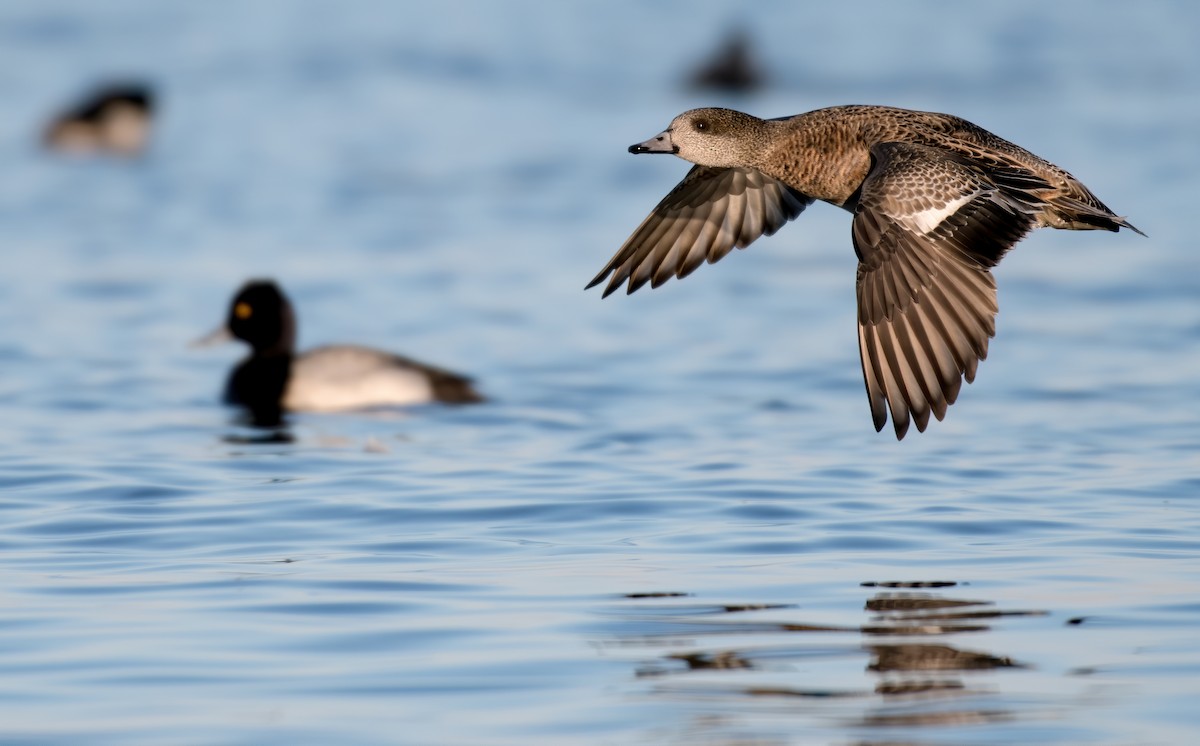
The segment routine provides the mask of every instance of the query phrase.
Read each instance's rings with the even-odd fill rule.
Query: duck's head
[[[276,284],[269,280],[253,280],[246,283],[232,300],[225,325],[231,335],[250,344],[255,351],[266,351],[270,350],[290,352],[294,347],[296,321],[291,303]]]
[[[735,110],[720,108],[701,108],[687,111],[677,116],[666,130],[651,139],[628,147],[630,153],[670,153],[696,164],[711,167],[742,167],[751,165],[762,151],[767,125],[766,121]]]

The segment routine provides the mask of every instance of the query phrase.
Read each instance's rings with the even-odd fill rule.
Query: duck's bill
[[[663,153],[676,154],[680,151],[678,147],[672,143],[670,130],[663,132],[651,139],[643,142],[632,145],[628,149],[630,153],[638,154],[641,153]]]
[[[231,341],[233,339],[233,335],[227,326],[223,325],[205,335],[190,342],[188,346],[194,348],[209,347]]]

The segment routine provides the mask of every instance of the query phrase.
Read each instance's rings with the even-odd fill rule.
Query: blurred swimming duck
[[[141,152],[149,141],[154,107],[154,95],[149,87],[141,84],[119,84],[97,88],[75,106],[55,118],[46,128],[43,135],[44,144],[50,149],[63,152],[84,154],[103,153],[131,156]]]
[[[696,164],[650,214],[587,287],[607,281],[604,297],[628,281],[627,292],[686,276],[706,261],[711,263],[765,235],[771,235],[818,199],[853,212],[852,241],[859,260],[857,272],[858,332],[861,364],[875,429],[882,430],[890,412],[897,439],[903,438],[912,421],[924,432],[931,413],[940,421],[958,395],[963,379],[971,383],[995,333],[996,285],[990,270],[1026,234],[1040,226],[1072,230],[1140,230],[1114,213],[1067,171],[957,116],[879,106],[838,106],[768,121],[731,109],[699,108],[677,116],[663,133],[629,148],[631,153],[669,153]]]
[[[697,89],[723,91],[734,93],[748,93],[762,87],[766,77],[752,56],[750,37],[745,30],[737,29],[730,33],[723,44],[712,58],[695,71],[690,77],[690,86]]]
[[[272,280],[249,280],[231,301],[226,324],[197,342],[203,345],[234,338],[248,342],[253,352],[232,371],[225,390],[225,402],[247,407],[257,425],[278,425],[283,411],[325,412],[440,402],[460,404],[484,401],[469,378],[376,349],[354,345],[328,345],[300,353],[295,352],[296,318],[290,301]]]

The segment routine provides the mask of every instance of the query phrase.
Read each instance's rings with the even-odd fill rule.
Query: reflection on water
[[[907,673],[917,671],[980,670],[1018,666],[1010,658],[993,656],[986,653],[959,649],[944,645],[918,644],[901,644],[899,645],[872,645],[870,649],[873,659],[867,670],[884,673],[898,671]]]
[[[606,613],[622,620],[615,637],[603,644],[624,649],[643,647],[660,651],[634,668],[635,679],[653,682],[646,695],[700,702],[722,714],[702,721],[718,732],[707,735],[721,738],[731,722],[749,719],[751,731],[762,711],[757,703],[766,700],[857,702],[851,710],[791,709],[786,717],[808,719],[845,729],[913,729],[969,726],[1035,717],[1037,713],[1016,705],[995,706],[997,679],[1006,670],[1030,669],[1034,664],[988,648],[988,633],[1009,618],[1045,616],[1044,610],[997,608],[996,602],[965,594],[952,580],[911,583],[862,583],[863,587],[878,589],[864,600],[863,609],[870,616],[858,627],[806,621],[801,605],[676,602],[687,593],[630,594]],[[768,618],[747,620],[746,613]],[[772,709],[770,722],[781,713]]]
[[[270,429],[261,432],[245,433],[233,433],[222,436],[222,442],[233,445],[261,445],[290,444],[295,442],[295,438],[289,430],[282,428]]]

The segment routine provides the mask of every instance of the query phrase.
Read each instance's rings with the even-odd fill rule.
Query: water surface
[[[204,3],[9,1],[0,12],[0,198],[6,271],[0,278],[0,406],[0,723],[4,743],[705,744],[1186,744],[1200,726],[1200,406],[1200,259],[1187,232],[1200,170],[1200,64],[1192,5],[1018,2],[981,10],[934,3],[868,4],[857,11],[767,2],[746,18],[723,2],[549,6],[545,4]],[[817,204],[781,233],[677,283],[603,301],[584,285],[688,166],[624,153],[687,107],[722,103],[772,117],[840,103],[878,103],[958,113],[1063,165],[1150,235],[1038,231],[997,268],[1002,310],[990,356],[944,422],[900,442],[872,430],[857,358],[849,216]],[[474,375],[493,401],[485,406],[293,417],[286,438],[264,438],[216,401],[225,373],[243,352],[185,346],[217,323],[233,290],[249,276],[275,276],[298,304],[302,344],[371,343]],[[35,147],[42,120],[96,78],[147,75],[164,96],[152,150],[134,162],[55,158]],[[681,82],[736,21],[748,28],[771,80],[746,98],[690,91]]]

